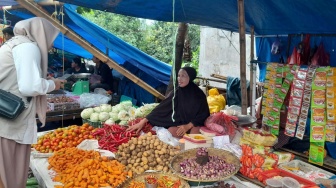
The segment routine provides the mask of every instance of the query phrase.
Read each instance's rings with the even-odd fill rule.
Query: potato
[[[151,134],[153,133],[149,132],[145,135],[149,137],[153,135]]]
[[[138,140],[137,144],[140,145],[142,145],[142,140]]]
[[[135,148],[135,145],[133,144],[132,143],[129,149],[132,150],[136,149]]]
[[[136,155],[135,156],[138,154],[137,153],[134,149],[132,152],[132,156]]]
[[[126,160],[122,160],[121,163],[122,164],[126,166],[127,165],[127,161]]]
[[[139,154],[138,152],[136,156],[139,158],[142,157],[143,153],[142,152],[139,152]]]
[[[149,168],[149,166],[147,164],[142,167],[146,170],[150,169]]]
[[[137,163],[137,162],[132,165],[135,167],[136,167],[140,165],[140,163]]]
[[[157,140],[155,143],[154,141],[154,145],[156,148],[159,144],[159,142]]]
[[[138,169],[139,173],[143,173],[145,171],[144,168],[141,167]]]
[[[138,157],[135,161],[135,163],[139,163],[141,159],[139,158]]]
[[[157,167],[156,165],[156,170],[161,171],[163,170],[163,166],[159,165]]]
[[[148,152],[146,151],[144,151],[143,154],[144,157],[147,157],[148,156]]]
[[[161,158],[157,157],[156,160],[159,164],[160,163],[162,162]]]

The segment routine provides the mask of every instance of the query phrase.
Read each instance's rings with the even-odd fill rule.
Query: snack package
[[[268,146],[274,146],[277,142],[277,137],[271,134],[264,131],[262,131],[258,129],[248,128],[244,128],[243,131],[243,136],[242,138],[247,141],[251,142],[257,145]]]
[[[317,143],[312,143],[310,144],[309,155],[309,162],[312,163],[322,166],[323,164],[325,152],[324,147],[324,142],[315,142]]]
[[[242,151],[242,155],[248,156],[252,156],[256,154],[259,154],[266,155],[271,152],[272,152],[272,148],[270,147],[258,145],[256,145],[243,139],[241,139],[240,146],[241,144]]]
[[[286,163],[292,161],[294,159],[295,155],[291,153],[287,152],[278,152],[274,151],[274,152],[269,153],[269,156],[273,158],[277,163],[277,165],[284,163]]]
[[[331,142],[335,142],[335,133],[336,121],[327,121],[325,133],[325,141]]]

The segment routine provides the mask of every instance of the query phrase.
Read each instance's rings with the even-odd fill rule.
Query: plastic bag
[[[80,102],[80,107],[83,108],[95,106],[98,106],[102,104],[107,104],[111,99],[112,98],[105,95],[89,93],[85,93],[80,95],[79,104]]]
[[[172,135],[166,128],[154,126],[152,129],[152,130],[156,132],[157,137],[163,142],[170,145],[174,146],[178,146],[179,144],[179,140],[176,138],[172,136]]]
[[[329,54],[325,51],[323,43],[321,41],[321,43],[318,48],[316,52],[313,56],[311,61],[311,65],[312,65],[329,66],[330,64],[330,54]]]
[[[238,120],[237,117],[233,116],[226,115],[226,114],[222,112],[219,112],[212,114],[207,118],[205,122],[205,126],[211,130],[214,131],[219,132],[217,133],[233,136],[235,133],[235,126],[232,122],[232,120]]]
[[[213,88],[208,91],[209,96],[207,97],[207,101],[209,106],[210,113],[213,113],[218,112],[224,108],[226,104],[226,102],[224,96],[219,94],[217,88]]]

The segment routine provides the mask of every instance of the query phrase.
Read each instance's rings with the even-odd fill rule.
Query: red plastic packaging
[[[266,185],[266,180],[270,178],[272,178],[276,176],[286,177],[290,177],[296,179],[299,183],[303,185],[302,188],[307,188],[316,187],[316,184],[313,182],[298,176],[292,173],[285,171],[281,169],[274,169],[270,170],[267,170],[263,172],[261,172],[259,180]]]

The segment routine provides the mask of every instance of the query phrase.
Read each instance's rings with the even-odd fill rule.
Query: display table
[[[77,118],[81,118],[81,116],[80,115],[83,109],[81,108],[77,109],[75,109],[60,111],[50,111],[46,113],[46,122],[58,121],[67,120],[73,120]],[[40,123],[40,122],[37,118],[37,122]]]
[[[331,156],[326,156],[325,160],[324,158],[324,162],[323,166],[320,166],[316,165],[316,166],[333,173],[336,173],[336,160],[330,157]],[[302,153],[301,153],[291,150],[285,148],[281,148],[281,150],[292,153],[299,159],[305,162],[308,162],[308,156]],[[315,164],[311,163],[309,164],[313,164],[313,165]]]

